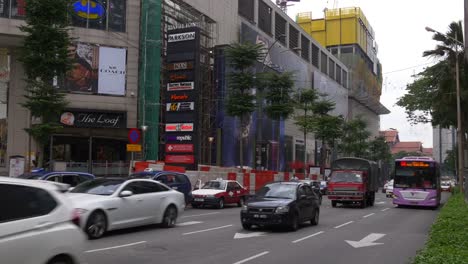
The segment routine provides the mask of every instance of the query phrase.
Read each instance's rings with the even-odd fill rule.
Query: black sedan
[[[313,225],[317,225],[319,221],[319,215],[320,209],[319,198],[308,184],[300,182],[274,182],[266,185],[259,190],[255,196],[248,200],[247,204],[243,206],[241,213],[241,222],[244,229],[251,229],[252,225],[261,226],[288,226],[291,230],[296,231],[301,223],[308,221]]]
[[[306,179],[307,180],[301,180],[300,182],[306,183],[310,185],[312,189],[316,194],[319,198],[319,202],[320,206],[322,204],[322,200],[323,194],[322,195],[321,185],[319,181],[310,180]]]

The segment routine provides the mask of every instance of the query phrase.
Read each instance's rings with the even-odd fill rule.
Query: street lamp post
[[[208,159],[209,165],[212,165],[212,156],[211,158],[212,152],[212,144],[214,140],[214,137],[210,136],[209,138],[208,136],[209,146],[208,155]]]
[[[457,110],[457,140],[458,156],[458,174],[460,189],[461,192],[463,192],[463,184],[464,176],[463,178],[464,170],[463,135],[462,123],[461,112],[461,95],[459,77],[459,67],[458,56],[459,58],[458,48],[457,44],[464,46],[464,44],[458,40],[456,31],[455,34],[455,39],[447,35],[437,31],[429,27],[425,27],[426,31],[440,34],[454,41],[455,55],[455,61],[456,83]]]
[[[141,129],[143,133],[142,138],[142,143],[143,151],[142,149],[143,155],[143,160],[146,160],[146,149],[147,151],[146,144],[145,133],[148,129],[148,126],[147,125],[143,125],[142,124]]]

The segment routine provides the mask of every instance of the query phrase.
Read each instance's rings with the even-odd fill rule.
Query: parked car
[[[387,180],[389,181],[386,181],[382,189],[382,193],[386,193],[386,189],[388,188],[389,182],[392,180]]]
[[[321,183],[319,181],[309,180],[305,179],[307,180],[301,180],[301,182],[306,183],[310,185],[312,189],[316,194],[319,198],[319,203],[321,206],[322,202],[322,198],[323,196],[321,188]]]
[[[166,171],[159,171],[147,170],[142,172],[138,172],[131,175],[130,178],[151,179],[161,182],[173,189],[178,191],[184,194],[186,204],[190,203],[192,199],[192,186],[190,181],[187,175],[181,173]]]
[[[391,180],[387,183],[386,190],[386,197],[391,198],[393,197],[393,187],[394,181],[393,179]]]
[[[243,228],[249,230],[253,225],[260,226],[272,226],[277,225],[284,226],[288,226],[291,230],[296,231],[301,223],[308,221],[313,225],[317,225],[319,221],[320,206],[318,197],[309,185],[301,182],[275,182],[266,185],[259,190],[254,197],[247,202],[242,208],[240,217]]]
[[[85,240],[85,236],[78,226],[79,222],[79,217],[74,211],[70,201],[62,192],[68,190],[68,185],[60,185],[56,183],[20,179],[5,177],[0,177],[0,201],[6,201],[1,203],[0,224],[0,249],[1,263],[10,264],[74,264],[81,263]]]
[[[450,181],[442,181],[441,184],[441,190],[444,191],[451,192],[452,189],[452,185]]]
[[[199,189],[192,191],[193,199],[191,205],[195,208],[204,206],[208,205],[215,206],[219,209],[224,208],[225,204],[236,204],[240,207],[244,205],[245,200],[248,193],[247,191],[239,182],[231,180],[225,180],[220,179],[216,180],[212,180],[207,182]]]
[[[323,195],[327,195],[328,191],[328,186],[327,181],[322,180],[321,182],[320,180],[320,190],[322,194]]]
[[[70,187],[74,187],[83,182],[97,178],[92,174],[80,172],[48,172],[44,173],[40,172],[32,172],[30,173],[26,173],[19,176],[19,178],[25,179],[36,180],[42,180],[63,183],[70,185]]]
[[[160,223],[165,227],[171,227],[175,226],[177,218],[183,211],[185,206],[184,195],[155,180],[143,179],[107,178],[99,178],[80,184],[68,193],[69,198],[73,201],[81,220],[81,226],[90,239],[96,239],[102,237],[107,231],[143,225]]]

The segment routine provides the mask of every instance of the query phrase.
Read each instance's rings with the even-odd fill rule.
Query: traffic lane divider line
[[[176,226],[188,226],[198,224],[204,223],[200,221],[187,221],[189,222],[184,222],[176,224]]]
[[[133,246],[145,243],[147,243],[147,241],[138,241],[140,242],[136,242],[122,245],[117,246],[109,247],[98,249],[90,250],[84,252],[86,253],[91,253],[96,252],[109,250],[116,249],[120,248]]]
[[[372,214],[369,214],[362,217],[365,218],[369,217],[373,215],[375,215],[375,213],[370,213]]]
[[[349,222],[336,226],[333,228],[337,229],[350,224],[354,222],[355,221],[349,221]]]
[[[384,209],[380,210],[383,212],[389,210],[391,208],[386,208]]]
[[[265,251],[263,252],[258,254],[242,260],[234,263],[232,264],[240,264],[245,263],[254,259],[258,258],[267,254],[269,254],[269,251]]]
[[[315,233],[311,235],[305,237],[292,241],[292,243],[297,243],[307,239],[321,234],[325,232],[324,231],[320,231],[320,232]]]
[[[199,233],[211,231],[230,227],[234,226],[232,225],[226,225],[224,226],[218,227],[207,229],[196,231],[185,233],[181,234],[183,235],[187,235]]]
[[[213,213],[209,213],[194,215],[182,216],[179,218],[187,218],[194,217],[205,216],[219,214],[219,212],[211,212]]]

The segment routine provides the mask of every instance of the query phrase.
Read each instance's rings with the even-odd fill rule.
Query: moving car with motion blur
[[[249,230],[253,225],[258,226],[287,226],[293,231],[297,231],[301,223],[308,221],[313,225],[317,225],[319,221],[320,207],[319,198],[308,184],[300,182],[273,182],[266,185],[259,190],[254,197],[250,199],[242,208],[240,217],[243,228]]]
[[[248,193],[246,189],[237,181],[229,180],[218,179],[206,182],[201,188],[192,192],[193,199],[191,203],[192,207],[195,208],[206,206],[214,206],[220,209],[224,208],[225,204],[236,204],[240,207],[244,205],[245,200]]]
[[[145,179],[103,178],[97,179],[80,184],[67,194],[72,201],[81,219],[81,226],[90,239],[96,239],[102,237],[107,231],[151,224],[157,224],[161,223],[164,227],[174,227],[178,217],[183,211],[185,207],[185,202],[183,194],[170,188],[163,184],[153,180]]]
[[[92,174],[80,172],[34,172],[21,174],[18,178],[34,180],[41,180],[57,182],[67,184],[71,187],[74,187],[81,183],[86,181],[95,179],[96,177]]]
[[[0,224],[0,262],[7,264],[76,264],[81,263],[86,238],[79,226],[79,216],[75,213],[70,201],[62,192],[68,190],[68,185],[42,181],[34,181],[5,177],[0,177],[0,201],[6,201],[1,203]]]

